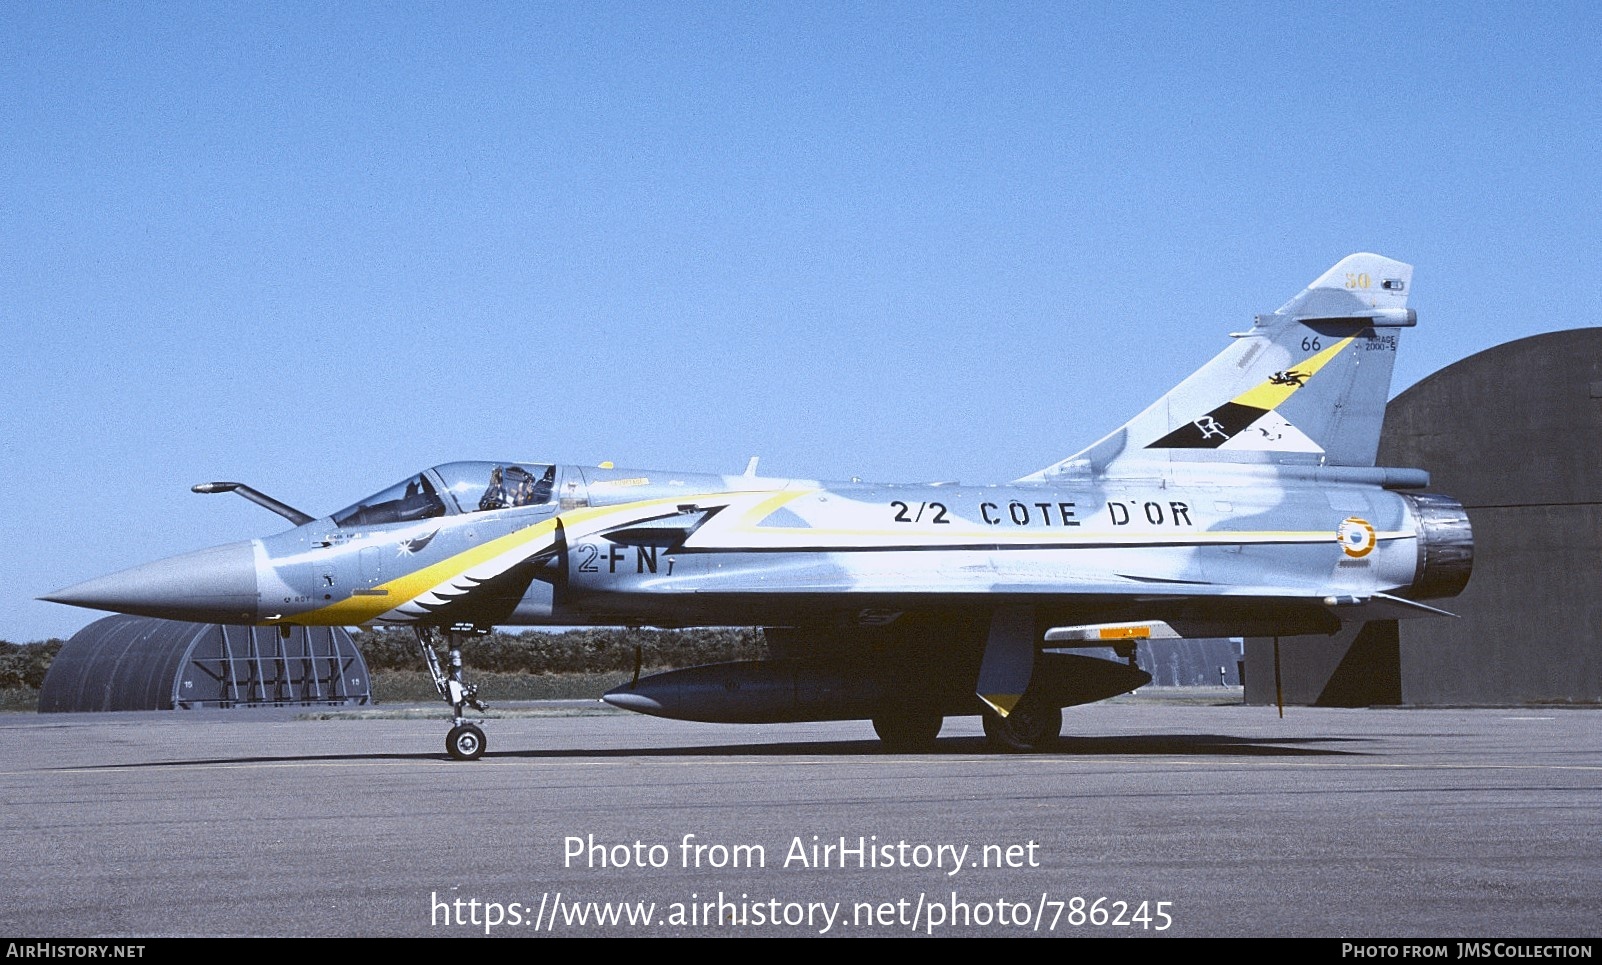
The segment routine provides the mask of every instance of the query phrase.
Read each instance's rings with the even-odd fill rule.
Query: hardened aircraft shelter
[[[1461,618],[1373,622],[1333,638],[1283,638],[1279,645],[1282,692],[1287,703],[1338,706],[1393,704],[1424,706],[1586,705],[1602,702],[1602,327],[1548,333],[1503,344],[1451,365],[1400,394],[1388,404],[1378,464],[1427,469],[1433,491],[1451,494],[1463,502],[1473,528],[1473,573],[1465,592],[1441,605]],[[1247,641],[1247,702],[1272,703],[1276,698],[1273,640]]]
[[[363,658],[346,630],[336,627],[290,627],[287,636],[278,628],[203,624],[121,615],[95,621],[66,642],[53,662],[40,690],[39,712],[152,710],[285,706],[357,706],[371,703],[370,681]]]

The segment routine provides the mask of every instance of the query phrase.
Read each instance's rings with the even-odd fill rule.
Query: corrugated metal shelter
[[[347,631],[336,627],[291,627],[287,636],[277,628],[200,624],[118,614],[90,624],[65,643],[51,665],[40,691],[39,712],[101,711],[286,706],[353,706],[371,703],[370,680],[364,660]]]

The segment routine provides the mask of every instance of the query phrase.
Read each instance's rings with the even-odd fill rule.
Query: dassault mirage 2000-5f
[[[1467,584],[1473,552],[1469,521],[1458,501],[1427,493],[1424,471],[1374,466],[1399,333],[1417,319],[1407,304],[1412,267],[1372,254],[1352,254],[1233,340],[1223,352],[1122,427],[1075,455],[1009,483],[981,486],[814,481],[732,475],[517,462],[456,462],[428,469],[333,514],[315,518],[238,483],[205,483],[197,491],[237,491],[293,521],[290,531],[179,556],[72,586],[45,600],[180,620],[237,624],[410,626],[453,718],[448,753],[469,760],[485,751],[484,732],[466,717],[477,688],[463,681],[458,636],[500,625],[762,626],[772,659],[684,669],[638,679],[604,695],[616,706],[668,717],[729,723],[869,719],[887,747],[927,747],[949,715],[982,714],[990,740],[1008,750],[1046,747],[1060,732],[1063,708],[1131,691],[1151,679],[1133,660],[1137,640],[1333,634],[1348,622],[1445,614],[1419,600],[1455,596]],[[1118,660],[1075,652],[1112,646]],[[436,645],[449,642],[450,658],[443,669]]]

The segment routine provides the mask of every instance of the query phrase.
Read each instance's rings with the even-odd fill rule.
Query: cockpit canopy
[[[333,522],[341,528],[409,522],[446,515],[542,505],[551,502],[556,482],[556,466],[502,462],[457,462],[442,465],[415,475],[333,514]]]

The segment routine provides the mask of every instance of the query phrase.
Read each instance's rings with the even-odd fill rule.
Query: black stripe
[[[1215,449],[1262,417],[1268,410],[1227,401],[1204,416],[1179,427],[1157,441],[1150,444],[1145,448],[1172,448]]]

